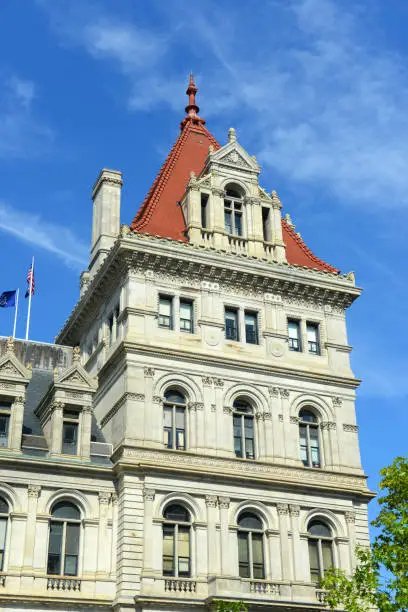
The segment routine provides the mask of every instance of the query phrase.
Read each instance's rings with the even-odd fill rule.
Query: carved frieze
[[[345,432],[358,433],[358,429],[359,429],[358,425],[350,424],[343,424],[343,429]]]
[[[146,378],[150,378],[154,377],[155,373],[155,369],[151,367],[144,367],[144,375]]]
[[[324,430],[336,430],[336,423],[332,421],[324,421],[322,422],[321,423],[321,429]]]

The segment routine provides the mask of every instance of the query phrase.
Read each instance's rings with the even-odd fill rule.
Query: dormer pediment
[[[82,366],[78,363],[74,362],[68,369],[57,375],[54,379],[54,386],[59,387],[67,386],[80,387],[84,390],[88,390],[91,392],[95,391],[97,387],[96,380],[92,379]]]
[[[31,369],[25,367],[23,363],[17,358],[14,352],[14,341],[11,337],[7,342],[7,349],[5,354],[0,359],[0,380],[6,380],[13,379],[13,381],[20,382],[26,384],[28,384],[31,378],[32,373]]]
[[[226,172],[233,170],[247,172],[258,175],[260,172],[260,168],[254,156],[250,156],[247,152],[236,140],[235,130],[231,128],[228,135],[229,141],[226,145],[222,147],[217,151],[210,151],[207,162],[205,172],[211,171],[212,166],[220,170],[224,167]]]

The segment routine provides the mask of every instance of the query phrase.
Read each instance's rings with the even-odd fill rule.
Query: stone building
[[[179,136],[131,225],[120,225],[121,172],[103,169],[94,185],[91,257],[88,270],[81,274],[80,298],[53,345],[2,339],[0,343],[0,599],[3,610],[180,610],[208,609],[215,600],[245,601],[250,609],[307,610],[322,608],[319,578],[329,565],[352,570],[356,543],[368,544],[367,505],[372,496],[361,466],[355,412],[355,391],[359,383],[350,368],[345,312],[360,293],[352,274],[343,274],[310,252],[287,215],[283,220],[278,195],[259,186],[260,165],[238,142],[234,128],[229,130],[226,144],[221,146],[207,129],[195,101],[196,88],[192,79],[187,90],[189,101]]]

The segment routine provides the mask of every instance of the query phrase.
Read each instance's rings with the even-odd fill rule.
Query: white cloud
[[[54,131],[37,118],[32,108],[36,92],[35,84],[29,80],[23,79],[17,75],[14,75],[0,83],[0,159],[13,157],[20,158],[34,157],[47,150],[53,141],[55,136]]]
[[[0,201],[0,230],[14,236],[18,239],[26,243],[49,252],[58,256],[67,266],[82,269],[87,266],[88,254],[88,246],[81,242],[78,238],[72,231],[64,226],[46,221],[39,215],[34,214],[30,212],[18,210],[6,203]]]

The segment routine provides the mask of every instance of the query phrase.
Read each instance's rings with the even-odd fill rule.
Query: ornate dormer
[[[235,253],[279,262],[286,261],[285,248],[282,235],[281,204],[275,192],[269,195],[259,186],[258,180],[260,169],[255,157],[249,155],[238,142],[234,128],[229,128],[227,144],[216,151],[210,146],[203,170],[198,177],[191,173],[185,194],[181,202],[188,237],[191,243]]]
[[[86,460],[90,459],[91,430],[92,422],[92,406],[93,396],[97,388],[97,382],[85,371],[80,362],[80,354],[79,347],[74,347],[72,365],[67,369],[61,372],[57,369],[54,373],[54,380],[35,413],[39,418],[50,449],[50,456],[58,456],[62,455],[76,457]]]
[[[15,354],[14,338],[8,338],[6,346],[6,351],[0,359],[0,451],[14,452],[21,453],[21,443],[25,400],[27,387],[30,381],[32,372],[30,368],[25,367]]]

